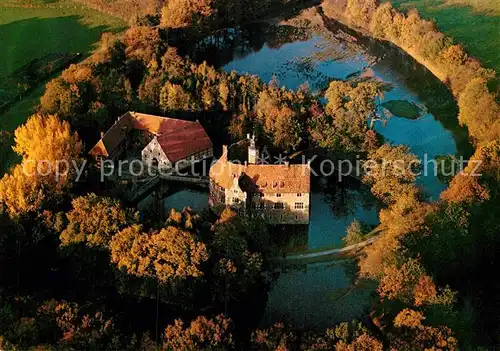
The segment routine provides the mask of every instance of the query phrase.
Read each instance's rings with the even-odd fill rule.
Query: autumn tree
[[[347,82],[333,81],[330,85],[325,94],[328,101],[326,106],[325,113],[319,111],[313,114],[311,132],[316,142],[321,146],[334,150],[354,152],[362,150],[368,128],[368,121],[375,116],[376,110],[375,98],[379,93],[377,84],[369,82],[360,83],[354,86]]]
[[[73,117],[81,113],[85,112],[88,95],[92,96],[96,93],[95,78],[92,69],[89,65],[80,64],[78,65],[72,65],[63,72],[61,76],[48,82],[44,93],[40,100],[43,112],[47,113],[56,114],[63,118]]]
[[[173,226],[177,227],[181,229],[191,230],[195,230],[197,226],[201,221],[201,216],[197,213],[193,211],[191,207],[185,207],[182,211],[178,211],[174,209],[171,209],[169,216],[166,222],[166,226]]]
[[[363,177],[363,181],[371,186],[372,192],[383,201],[389,204],[396,202],[398,197],[413,191],[416,174],[420,166],[420,162],[416,156],[410,153],[407,146],[393,146],[385,144],[369,154],[369,158],[364,165],[365,176]]]
[[[361,26],[366,27],[370,24],[371,17],[373,13],[377,7],[377,2],[374,0],[348,0],[346,10],[351,18],[356,24]]]
[[[234,345],[233,338],[231,332],[231,320],[223,314],[220,314],[211,319],[204,316],[200,316],[190,322],[189,326],[184,327],[184,322],[179,319],[175,320],[174,324],[167,326],[164,333],[163,340],[163,349],[166,350],[192,351],[197,350],[216,350],[229,348]]]
[[[162,71],[170,81],[180,81],[184,80],[188,72],[189,60],[186,61],[181,57],[179,55],[176,48],[172,47],[168,47],[168,48],[161,58],[161,67]]]
[[[185,91],[182,86],[168,82],[161,88],[160,95],[160,99],[159,103],[161,108],[165,111],[185,111],[189,110],[192,104],[191,98],[190,94]]]
[[[284,102],[279,95],[279,89],[273,88],[268,91],[263,91],[259,94],[257,102],[255,106],[255,110],[257,117],[261,122],[264,127],[264,131],[269,134],[275,145],[289,151],[295,150],[301,141],[300,124],[298,114]]]
[[[37,178],[32,177],[24,170],[22,165],[16,165],[12,171],[4,176],[0,181],[0,203],[2,203],[6,206],[9,213],[12,217],[15,217],[26,212],[35,211],[39,209],[46,198],[46,195],[43,189],[43,185],[39,182]]]
[[[408,306],[421,306],[427,304],[437,304],[450,306],[454,303],[455,295],[447,288],[439,291],[430,276],[426,274],[425,270],[417,260],[411,259],[399,266],[395,264],[389,265],[385,267],[378,289],[380,297],[392,300],[396,299],[404,303]]]
[[[462,125],[467,125],[469,131],[473,138],[478,141],[489,141],[500,138],[500,123],[498,119],[500,115],[500,107],[496,101],[495,95],[489,92],[486,79],[477,78],[470,81],[460,95],[458,100],[459,106],[459,120]]]
[[[30,117],[27,123],[17,128],[15,132],[15,144],[13,148],[22,158],[21,164],[16,166],[0,180],[0,202],[4,203],[12,216],[39,209],[43,202],[63,194],[65,189],[72,184],[72,180],[75,174],[75,170],[79,165],[79,156],[81,145],[77,134],[71,132],[68,122],[62,122],[54,115],[45,116],[37,114]]]
[[[15,132],[15,145],[13,148],[23,159],[23,168],[30,174],[35,174],[57,189],[61,189],[70,184],[75,172],[75,168],[79,166],[79,162],[78,158],[81,150],[81,143],[77,134],[72,132],[68,123],[60,120],[57,116],[53,115],[44,116],[37,114],[29,118],[27,123],[17,128]]]
[[[260,350],[287,350],[292,348],[298,343],[297,336],[291,331],[283,323],[279,323],[279,322],[266,329],[258,329],[254,332],[252,334],[251,340],[253,345]]]
[[[430,205],[420,202],[418,189],[414,186],[409,186],[407,191],[398,194],[395,202],[387,208],[381,210],[379,215],[382,229],[378,239],[374,243],[363,250],[365,254],[361,257],[360,264],[360,270],[362,274],[374,278],[380,277],[387,262],[391,262],[401,247],[401,241],[406,235],[419,232],[424,228],[427,216],[432,209]]]
[[[127,30],[124,35],[123,41],[126,46],[125,53],[128,58],[133,58],[141,60],[146,65],[156,58],[156,55],[161,48],[159,29],[146,26],[134,26]]]
[[[162,10],[161,26],[169,28],[181,28],[200,24],[203,19],[209,16],[213,13],[212,4],[212,0],[168,0]]]
[[[114,236],[111,242],[111,260],[120,269],[134,276],[155,278],[164,283],[172,282],[178,279],[194,278],[203,276],[202,265],[208,258],[208,252],[206,246],[192,233],[170,226],[155,233],[142,233],[142,226],[134,225],[123,230]]]
[[[90,247],[109,248],[110,242],[113,236],[123,228],[134,223],[138,220],[137,214],[128,209],[123,209],[118,200],[105,197],[100,197],[94,194],[76,198],[72,202],[72,208],[67,214],[68,225],[60,235],[61,245],[66,246],[73,244],[83,243]]]
[[[410,309],[404,309],[395,317],[393,322],[395,329],[393,333],[389,334],[390,345],[393,349],[402,350],[413,350],[417,349],[426,350],[436,349],[443,350],[458,350],[458,342],[450,328],[443,326],[434,327],[425,325],[422,323],[425,319],[423,313]]]
[[[64,349],[82,349],[105,348],[111,346],[112,340],[115,336],[113,321],[111,319],[107,319],[101,311],[84,311],[78,304],[64,301],[49,300],[39,307],[37,314],[41,333],[54,338],[54,333],[57,337],[57,344]]]

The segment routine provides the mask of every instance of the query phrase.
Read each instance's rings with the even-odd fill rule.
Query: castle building
[[[144,164],[164,169],[172,169],[175,165],[179,169],[185,168],[196,162],[213,156],[213,146],[211,141],[204,129],[198,121],[194,122],[171,118],[132,112],[128,112],[117,119],[114,125],[107,131],[90,151],[89,154],[95,158],[98,164],[107,159],[115,160],[122,156],[126,150],[134,149],[132,143],[140,139],[142,143],[141,159]]]
[[[308,164],[258,164],[258,149],[255,144],[255,138],[253,137],[249,140],[248,155],[248,162],[243,164],[234,162],[228,159],[228,148],[224,145],[222,157],[210,168],[210,185],[209,206],[216,212],[220,212],[226,207],[230,207],[239,213],[255,218],[261,218],[272,224],[308,224],[310,216],[310,169]]]

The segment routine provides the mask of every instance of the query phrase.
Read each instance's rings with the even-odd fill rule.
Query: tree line
[[[305,87],[293,91],[282,88],[274,81],[267,85],[256,77],[220,72],[205,63],[196,65],[167,43],[160,28],[139,25],[126,31],[121,39],[107,35],[91,60],[71,67],[49,83],[39,105],[41,110],[15,132],[15,149],[23,161],[0,181],[0,197],[5,263],[24,262],[17,265],[3,265],[5,319],[0,324],[4,344],[23,349],[47,343],[62,348],[152,348],[158,343],[151,341],[154,326],[142,327],[132,322],[123,307],[147,311],[145,318],[151,318],[151,301],[161,301],[157,310],[169,316],[162,321],[163,349],[231,348],[243,345],[257,349],[381,349],[388,346],[397,349],[432,348],[457,349],[457,337],[465,346],[473,339],[461,298],[479,298],[471,293],[475,285],[485,287],[485,275],[476,274],[473,285],[463,284],[470,271],[494,266],[498,227],[496,223],[499,146],[490,117],[482,115],[477,125],[486,124],[488,128],[468,127],[478,147],[473,159],[483,160],[481,179],[457,175],[438,203],[425,202],[412,172],[371,173],[363,180],[386,206],[379,216],[385,232],[360,258],[360,273],[378,280],[379,299],[372,318],[382,335],[345,323],[314,337],[292,331],[280,324],[265,330],[254,331],[263,305],[255,306],[250,301],[264,302],[267,288],[262,276],[271,245],[266,230],[256,223],[247,223],[228,210],[218,218],[203,218],[189,210],[172,212],[165,223],[150,218],[139,220],[136,213],[123,207],[117,199],[89,194],[74,182],[73,173],[61,178],[50,172],[42,178],[22,171],[34,161],[46,159],[76,161],[97,136],[87,130],[106,130],[117,116],[131,109],[186,118],[198,117],[212,134],[237,139],[254,130],[273,147],[290,152],[304,147],[321,146],[332,152],[357,153],[378,164],[388,160],[403,160],[407,166],[417,159],[406,147],[383,144],[369,125],[376,111],[375,99],[382,89],[374,82],[332,82],[325,94],[327,101],[325,105]],[[459,99],[481,97],[480,102],[469,106],[474,112],[492,102],[483,82],[492,73],[478,68],[476,61],[458,54],[458,61],[464,64],[463,72],[476,71],[470,81],[450,75],[449,83]],[[367,26],[381,7],[347,1],[345,11],[353,12],[352,19]],[[399,36],[404,28],[422,28],[415,16],[405,16],[389,9],[391,29]],[[33,277],[31,261],[43,253],[51,253],[51,260],[37,269],[47,281],[16,279],[20,276]],[[457,47],[443,45],[438,57],[455,62]],[[478,308],[483,318],[491,318],[490,330],[498,327],[485,309]],[[61,286],[48,294],[47,283],[54,280]],[[485,291],[492,297],[499,286],[494,285]],[[406,33],[409,39],[415,32]]]
[[[500,326],[495,318],[500,307],[494,298],[498,293],[499,285],[491,282],[483,270],[496,270],[499,262],[493,258],[499,246],[498,235],[500,229],[496,221],[498,205],[498,176],[500,109],[498,102],[497,79],[494,71],[482,68],[478,61],[468,55],[464,48],[437,30],[433,22],[421,19],[416,10],[409,10],[406,15],[393,9],[390,3],[380,3],[370,0],[349,0],[333,1],[327,0],[323,4],[324,13],[374,37],[394,43],[426,66],[449,87],[458,102],[460,124],[466,126],[476,150],[464,172],[454,177],[438,202],[428,203],[422,201],[416,189],[409,189],[401,196],[379,215],[385,229],[380,239],[366,250],[360,261],[360,269],[365,275],[379,279],[381,296],[391,299],[392,293],[384,292],[384,281],[390,281],[393,288],[401,289],[396,295],[414,285],[414,305],[417,301],[417,287],[428,278],[409,278],[416,272],[423,270],[442,286],[448,284],[459,292],[458,308],[466,314],[446,323],[459,333],[462,342],[489,346],[498,344],[498,332]],[[466,303],[471,303],[479,314],[472,329],[463,321],[467,318]],[[425,290],[429,293],[439,291],[428,286]],[[469,176],[474,170],[482,177]],[[421,267],[409,270],[409,265]],[[389,178],[383,182],[392,182]],[[374,188],[376,194],[381,192]]]

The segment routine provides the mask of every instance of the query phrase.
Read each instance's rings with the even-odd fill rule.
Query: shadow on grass
[[[10,22],[0,26],[0,45],[3,49],[2,60],[0,60],[0,80],[14,71],[35,59],[50,54],[64,52],[80,52],[83,58],[90,54],[94,47],[94,43],[98,42],[102,33],[113,29],[107,26],[101,26],[89,27],[82,23],[83,16],[72,15],[63,17],[45,18],[36,17]],[[32,92],[16,103],[9,109],[0,115],[0,130],[6,130],[13,131],[19,125],[25,122],[34,111],[44,90],[45,83],[61,72],[56,72],[50,77],[44,81]],[[19,160],[9,147],[3,145],[0,163],[0,177],[14,164]]]
[[[83,16],[73,16],[46,18],[35,17],[12,22],[0,26],[0,44],[3,49],[3,58],[0,62],[0,76],[5,76],[11,73],[15,70],[27,64],[34,59],[39,58],[51,53],[68,52],[79,52],[84,55],[90,53],[93,47],[93,44],[99,40],[102,33],[110,28],[106,26],[89,27],[82,23]]]

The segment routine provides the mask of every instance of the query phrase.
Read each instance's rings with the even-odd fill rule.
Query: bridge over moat
[[[172,188],[169,184],[180,184],[200,187],[208,189],[209,185],[209,180],[208,176],[197,176],[175,173],[171,174],[160,174],[141,179],[142,180],[132,180],[132,187],[129,198],[133,203],[137,203],[146,197],[154,191],[158,191],[160,196],[164,196],[170,192]]]

